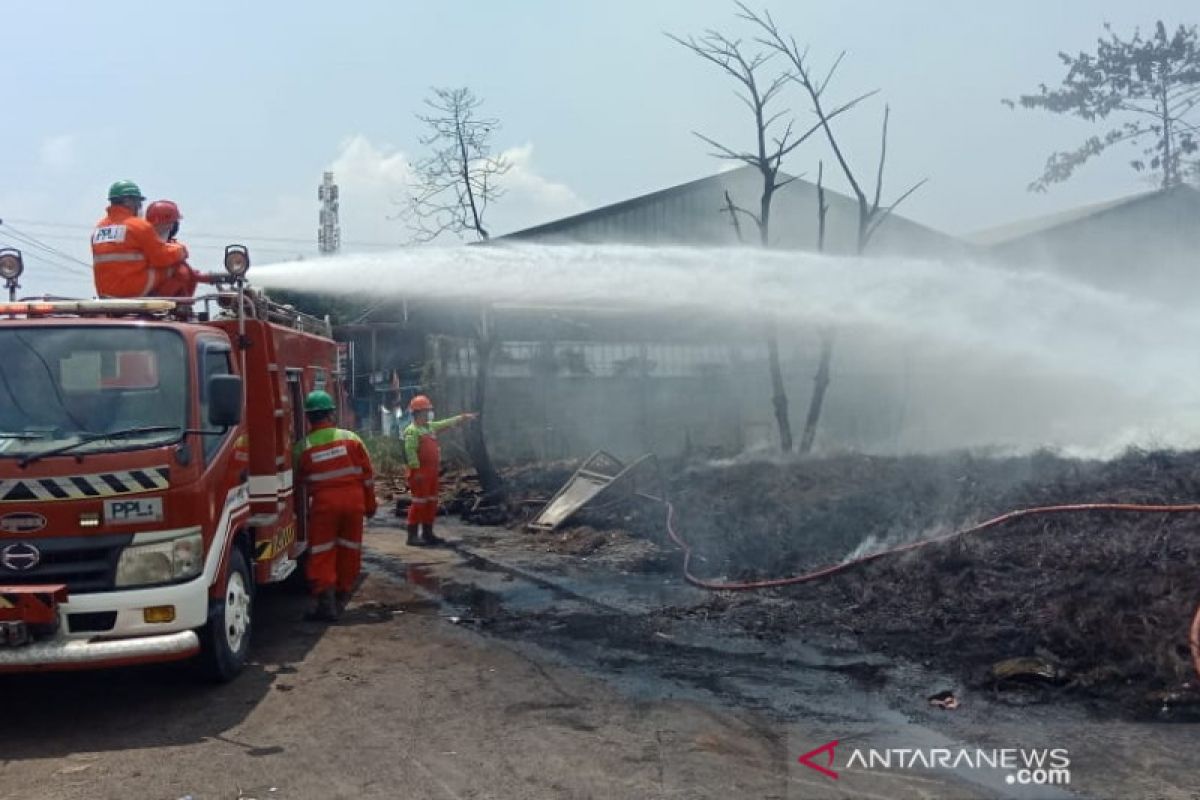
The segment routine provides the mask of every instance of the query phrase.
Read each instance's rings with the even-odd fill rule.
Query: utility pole
[[[319,251],[322,255],[334,255],[340,250],[341,235],[338,214],[339,207],[338,196],[338,187],[334,182],[333,172],[324,172],[323,177],[323,182],[318,188],[318,198],[322,203],[319,219],[318,239]]]

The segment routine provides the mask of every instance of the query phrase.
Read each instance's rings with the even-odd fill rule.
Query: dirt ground
[[[188,671],[172,667],[4,678],[0,755],[0,799],[9,800],[348,798],[750,798],[925,798],[1160,798],[1196,800],[1200,729],[1096,720],[1080,713],[999,706],[935,673],[913,673],[866,652],[818,650],[792,638],[779,646],[728,631],[721,616],[664,618],[646,610],[660,605],[697,606],[709,597],[665,574],[626,570],[641,558],[625,538],[579,535],[586,557],[550,538],[541,541],[508,531],[442,523],[443,534],[465,541],[457,550],[407,549],[397,527],[368,532],[367,577],[343,622],[327,627],[299,621],[304,599],[277,591],[260,594],[253,664],[237,681],[225,686],[197,685]],[[1069,788],[1007,786],[1000,778],[923,770],[852,770],[845,764],[847,747],[1068,747],[1073,778]],[[837,781],[798,764],[797,756],[832,740],[840,741]],[[954,714],[930,709],[924,697],[933,686],[959,691],[964,706]],[[523,553],[522,568],[508,569],[486,559]],[[615,558],[589,562],[607,548]]]
[[[626,703],[598,682],[535,662],[515,651],[452,627],[421,596],[384,578],[372,577],[359,593],[358,608],[342,623],[328,629],[291,622],[300,606],[277,597],[263,602],[277,627],[256,646],[257,664],[231,686],[200,688],[174,669],[6,680],[0,797],[25,800],[79,798],[435,798],[632,797],[678,790],[689,796],[778,795],[783,758],[778,741],[747,723],[683,703]]]
[[[367,537],[409,560],[394,559],[388,574],[374,566],[344,621],[328,628],[298,621],[304,598],[274,592],[261,595],[253,665],[231,685],[197,686],[188,670],[167,666],[96,673],[5,677],[3,723],[0,727],[0,798],[7,800],[273,799],[388,798],[486,798],[803,797],[844,796],[803,775],[789,781],[790,745],[786,726],[753,713],[686,700],[630,698],[603,681],[461,625],[415,580],[402,579],[415,553],[400,546],[394,530]],[[913,797],[909,779],[889,779],[860,784],[870,797]]]

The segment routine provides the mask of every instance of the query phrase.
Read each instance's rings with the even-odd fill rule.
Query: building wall
[[[494,456],[500,459],[553,459],[583,456],[602,448],[625,460],[650,452],[669,458],[687,453],[728,458],[747,450],[770,447],[778,443],[764,344],[735,346],[573,342],[545,343],[507,343],[493,367],[487,393],[486,434]],[[837,360],[817,440],[826,449],[850,448],[890,452],[900,446],[906,422],[906,364],[902,357],[863,369],[854,366],[860,346],[848,342],[844,348],[845,368]],[[444,357],[433,391],[440,415],[469,409],[474,387],[475,356],[469,341],[443,339],[433,348]],[[784,342],[783,363],[795,439],[799,440],[817,366],[819,340],[815,331],[804,340]],[[560,366],[572,360],[576,369],[547,370],[544,366],[550,353],[558,353]]]
[[[580,458],[602,448],[627,461],[649,452],[668,458],[688,453],[695,457],[732,457],[747,451],[778,447],[764,343],[727,346],[698,345],[693,348],[634,343],[597,345],[584,361],[596,365],[590,372],[540,369],[531,356],[540,348],[543,358],[551,346],[544,343],[507,343],[513,357],[499,359],[487,389],[485,430],[492,453],[499,460]],[[903,342],[879,333],[841,330],[836,338],[832,372],[816,442],[818,452],[850,451],[889,454],[976,448],[1104,447],[1112,444],[1120,426],[1114,422],[1144,417],[1144,398],[1078,375],[1039,370],[1026,363],[974,347],[957,350]],[[814,332],[781,335],[781,358],[794,436],[799,441],[811,395],[818,358],[819,336]],[[447,356],[431,387],[439,416],[470,410],[474,387],[474,359],[465,343],[444,339],[437,349]],[[645,371],[611,367],[615,363],[628,364],[628,352],[640,353],[653,369]],[[552,348],[559,353],[588,349],[590,343],[558,342]]]

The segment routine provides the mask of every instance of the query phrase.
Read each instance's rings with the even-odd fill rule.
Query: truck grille
[[[101,633],[110,631],[115,627],[117,616],[116,610],[108,612],[93,612],[68,614],[68,628],[71,633]]]
[[[121,552],[132,540],[132,534],[78,537],[0,540],[0,584],[15,585],[48,584],[65,583],[71,594],[110,590],[114,588],[116,568]],[[18,543],[32,546],[39,551],[40,557],[36,565],[29,569],[14,569],[4,563],[4,548]]]

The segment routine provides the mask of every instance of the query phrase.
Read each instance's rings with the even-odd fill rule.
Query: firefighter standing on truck
[[[437,515],[439,498],[440,447],[437,441],[437,432],[477,418],[477,414],[467,413],[445,420],[435,420],[431,401],[425,395],[416,395],[408,405],[413,421],[405,430],[403,436],[407,470],[407,480],[411,496],[407,519],[407,544],[411,546],[444,544],[434,533],[434,524]]]
[[[310,427],[309,435],[295,445],[296,478],[306,493],[308,544],[307,576],[314,599],[308,619],[335,621],[354,588],[360,570],[364,517],[372,517],[377,511],[372,466],[366,448],[357,435],[334,426],[335,403],[325,391],[312,391],[305,399],[304,408]]]
[[[111,185],[108,195],[110,204],[104,217],[96,224],[91,241],[95,285],[98,295],[105,298],[123,298],[152,296],[167,279],[172,268],[186,260],[188,253],[182,244],[161,240],[151,223],[139,216],[144,197],[136,183],[123,179]]]

